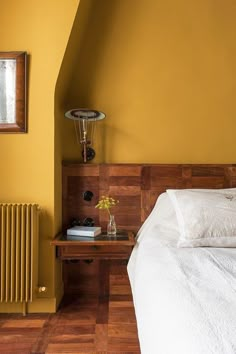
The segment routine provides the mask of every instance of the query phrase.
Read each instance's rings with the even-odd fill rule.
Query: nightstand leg
[[[110,267],[110,260],[100,260],[100,267],[99,272],[100,278],[99,293],[99,297],[108,297],[109,295],[109,285]]]
[[[110,265],[110,261],[108,260],[100,260],[99,265],[99,300],[97,314],[97,318],[96,323],[99,324],[107,324],[108,322],[109,310],[109,285]]]

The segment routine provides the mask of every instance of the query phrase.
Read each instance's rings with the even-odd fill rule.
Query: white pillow
[[[211,190],[166,190],[174,206],[180,230],[180,237],[178,243],[178,247],[200,247],[204,246],[213,247],[236,247],[236,188],[231,189]]]

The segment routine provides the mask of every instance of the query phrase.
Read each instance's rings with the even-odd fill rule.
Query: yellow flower
[[[115,206],[119,203],[119,201],[114,199],[114,198],[107,196],[102,196],[98,203],[98,204],[94,207],[100,209],[107,210],[107,211],[110,215],[110,209]]]

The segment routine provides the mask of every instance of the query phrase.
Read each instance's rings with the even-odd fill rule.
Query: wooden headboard
[[[200,188],[225,188],[236,187],[236,164],[219,164],[205,165],[193,164],[189,165],[173,164],[85,164],[69,162],[63,162],[63,213],[62,217],[63,225],[63,230],[65,230],[74,218],[78,219],[82,221],[87,217],[93,218],[96,225],[101,225],[105,230],[107,222],[107,213],[94,208],[100,196],[105,195],[111,196],[119,200],[119,204],[115,207],[114,212],[118,228],[137,231],[152,210],[158,196],[167,189]],[[85,191],[92,191],[93,197],[91,201],[84,200],[83,196]]]

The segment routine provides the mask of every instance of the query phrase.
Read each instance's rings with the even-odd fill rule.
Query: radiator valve
[[[44,286],[39,286],[37,289],[38,292],[41,293],[47,292],[47,288]]]

